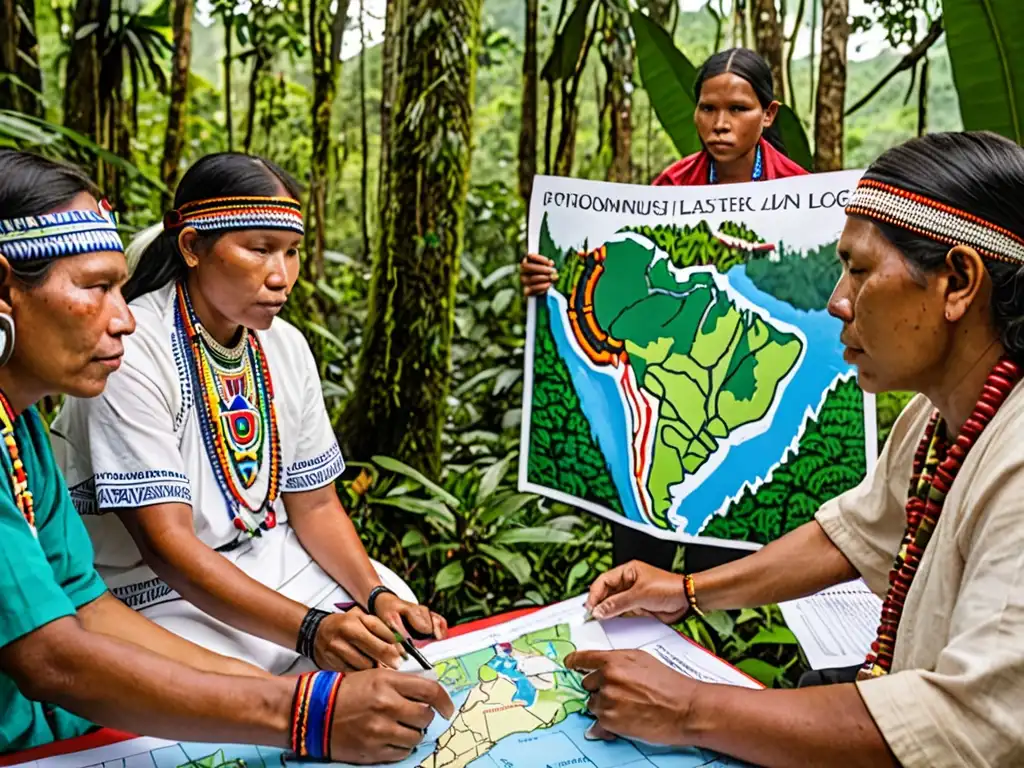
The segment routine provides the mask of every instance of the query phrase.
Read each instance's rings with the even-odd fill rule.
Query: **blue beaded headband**
[[[123,252],[123,244],[117,229],[116,221],[105,203],[101,207],[102,212],[87,210],[76,210],[46,215],[0,220],[0,252],[7,260],[12,262],[54,258],[106,251]]]

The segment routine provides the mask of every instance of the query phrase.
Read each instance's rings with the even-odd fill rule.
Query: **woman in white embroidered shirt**
[[[212,650],[246,660],[277,674],[293,668],[304,656],[321,667],[344,670],[401,663],[393,631],[442,638],[448,629],[444,620],[418,604],[401,579],[369,559],[333,488],[345,465],[325,409],[316,364],[302,334],[277,316],[297,278],[303,227],[297,183],[272,162],[231,153],[203,157],[184,175],[162,229],[155,227],[124,292],[137,321],[137,332],[127,344],[124,365],[102,396],[93,400],[70,399],[54,425],[54,451],[93,539],[97,566],[113,593],[160,625]],[[352,601],[358,607],[335,613]]]

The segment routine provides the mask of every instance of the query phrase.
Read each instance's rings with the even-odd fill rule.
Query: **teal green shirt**
[[[0,647],[4,647],[57,619],[74,615],[77,609],[105,594],[105,586],[93,565],[93,550],[84,526],[74,509],[65,483],[55,463],[46,431],[35,409],[29,409],[15,421],[15,436],[33,497],[38,535],[38,542],[15,503],[10,475],[11,464],[6,448],[0,445]],[[23,696],[11,678],[0,672],[0,753],[23,749],[82,734],[92,727],[90,723],[61,709],[30,700]]]

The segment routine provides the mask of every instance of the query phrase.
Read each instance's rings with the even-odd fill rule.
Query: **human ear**
[[[764,110],[763,128],[766,129],[770,128],[774,123],[779,111],[780,105],[779,101],[772,101]]]
[[[186,227],[178,234],[178,246],[181,253],[188,268],[195,268],[199,262],[199,255],[197,250],[199,237],[199,233],[193,227]]]
[[[9,263],[6,258],[0,252],[0,313],[8,314],[12,314],[11,287],[11,283],[14,276]]]
[[[944,291],[945,295],[945,316],[947,321],[956,322],[964,317],[973,303],[977,301],[984,286],[987,273],[983,259],[973,247],[959,244],[948,252],[946,258],[946,270]]]

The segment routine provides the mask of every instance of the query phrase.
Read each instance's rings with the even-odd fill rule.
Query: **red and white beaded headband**
[[[1016,264],[1024,264],[1024,237],[975,215],[929,198],[885,183],[869,179],[861,179],[845,210],[848,215],[859,215],[897,226],[951,246],[964,245],[972,247],[982,256]]]
[[[301,203],[293,199],[281,197],[225,197],[205,200],[184,204],[178,209],[167,212],[164,217],[164,227],[169,230],[189,226],[201,232],[244,229],[273,229],[290,231],[302,235],[304,231]]]

